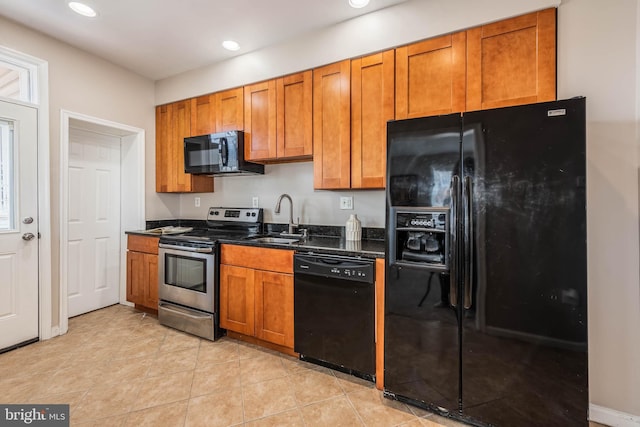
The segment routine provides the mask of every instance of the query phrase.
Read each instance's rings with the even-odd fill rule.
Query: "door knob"
[[[26,241],[29,241],[35,238],[35,235],[32,233],[29,232],[22,235],[22,239]]]
[[[32,224],[34,220],[33,219],[32,217],[25,217],[22,222],[24,223],[22,224]]]

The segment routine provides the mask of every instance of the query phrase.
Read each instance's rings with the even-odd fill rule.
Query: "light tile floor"
[[[0,355],[0,403],[69,403],[71,410],[71,426],[208,426],[402,426],[411,427],[464,426],[458,423],[401,403],[383,398],[371,383],[255,346],[225,338],[215,342],[200,339],[159,325],[156,318],[122,305],[116,305],[70,319],[68,334],[5,353]]]
[[[225,338],[215,342],[200,339],[160,325],[156,318],[122,305],[116,305],[70,319],[68,334],[5,353],[0,355],[0,403],[69,403],[71,410],[71,425],[84,426],[267,426],[463,426],[458,423],[382,397],[371,383],[252,345]]]

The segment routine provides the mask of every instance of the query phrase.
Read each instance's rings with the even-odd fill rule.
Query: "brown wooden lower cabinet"
[[[274,344],[275,348],[290,354],[293,349],[294,332],[293,305],[293,251],[233,245],[221,245],[220,283],[220,326],[228,331],[239,333],[246,337],[252,337],[261,342]]]
[[[128,240],[127,263],[127,301],[134,303],[136,308],[157,313],[158,305],[158,246],[159,238],[134,235],[129,235]]]

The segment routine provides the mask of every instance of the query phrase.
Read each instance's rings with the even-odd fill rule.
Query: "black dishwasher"
[[[295,254],[294,259],[294,350],[300,354],[300,359],[325,366],[370,380],[375,380],[375,308],[374,261],[365,259],[327,255]]]

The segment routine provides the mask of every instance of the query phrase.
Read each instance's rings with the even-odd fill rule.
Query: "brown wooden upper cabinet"
[[[464,111],[465,105],[466,51],[466,32],[459,32],[396,48],[396,101],[395,119],[402,119],[435,115]]]
[[[243,87],[233,89],[160,106],[156,107],[156,192],[212,192],[214,188],[213,177],[201,175],[193,175],[184,173],[184,138],[187,137],[231,130],[243,130]]]
[[[547,101],[556,99],[556,9],[552,8],[467,30],[467,89],[466,110],[476,110]]]
[[[386,122],[394,119],[394,51],[391,50],[351,60],[351,188],[384,188],[386,179]]]
[[[350,138],[350,124],[351,120],[350,107],[350,60],[345,60],[340,62],[313,69],[313,113],[314,189],[335,189],[350,188],[351,149]]]
[[[283,160],[302,160],[311,159],[313,154],[312,115],[312,71],[307,71],[252,85],[245,86],[245,154],[248,160],[271,163]]]
[[[279,158],[288,158],[311,159],[313,154],[313,106],[312,102],[313,94],[313,74],[311,70],[301,72],[276,79],[277,103],[277,154]]]
[[[243,88],[241,87],[216,93],[209,94],[191,99],[191,136],[204,135],[212,133],[243,129],[243,108],[244,104],[243,95]]]
[[[237,88],[215,93],[216,99],[216,132],[223,132],[235,130],[243,130],[244,128],[243,118],[244,112],[244,106],[243,87]]]
[[[248,160],[256,160],[273,159],[277,157],[276,131],[276,84],[275,80],[272,80],[255,84],[244,87],[244,95],[245,155]]]
[[[191,136],[191,100],[186,100],[156,107],[156,192],[213,192],[213,178],[205,176],[186,174],[184,170],[184,138]]]
[[[191,99],[191,136],[203,135],[217,132],[216,131],[216,94],[210,94]]]

